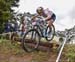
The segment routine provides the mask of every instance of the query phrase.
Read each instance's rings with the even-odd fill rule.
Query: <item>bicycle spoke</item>
[[[55,30],[54,26],[49,27],[49,25],[46,30],[47,36],[46,35],[46,40],[50,41],[54,38]]]
[[[32,30],[28,31],[25,35],[23,39],[23,45],[24,49],[28,52],[30,52],[37,48],[39,44],[40,38],[39,34],[35,31],[37,30]],[[28,37],[28,38],[27,39],[27,37]]]

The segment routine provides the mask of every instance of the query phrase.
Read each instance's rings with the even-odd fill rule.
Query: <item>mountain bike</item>
[[[41,38],[42,37],[44,37],[47,41],[51,41],[53,39],[55,32],[55,28],[53,24],[52,23],[51,27],[48,26],[45,20],[44,22],[43,19],[40,17],[38,17],[38,21],[34,22],[33,25],[34,25],[32,29],[28,30],[25,34],[23,38],[23,40],[22,44],[25,51],[30,52],[31,52],[38,48]],[[35,44],[34,46],[27,43],[30,43],[28,42]],[[32,46],[34,47],[29,47]]]

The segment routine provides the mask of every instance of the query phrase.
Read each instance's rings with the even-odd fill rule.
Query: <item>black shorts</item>
[[[57,15],[53,14],[50,19],[53,19],[54,22],[56,18],[56,16]]]

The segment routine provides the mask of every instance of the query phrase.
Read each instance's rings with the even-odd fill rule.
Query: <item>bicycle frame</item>
[[[46,29],[44,28],[45,26],[43,25],[44,26],[43,29],[40,27],[40,24],[37,25],[38,24],[34,25],[34,29],[36,29],[35,27],[37,27],[37,29],[40,34],[41,37],[46,37],[43,35],[43,31],[42,30]],[[40,32],[39,32],[40,29]],[[47,27],[47,26],[46,26]]]

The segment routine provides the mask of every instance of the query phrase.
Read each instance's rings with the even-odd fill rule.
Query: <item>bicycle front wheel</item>
[[[54,37],[55,33],[55,28],[53,24],[51,27],[47,26],[47,28],[45,32],[47,34],[46,39],[47,41],[51,41]]]
[[[32,30],[27,31],[24,36],[23,39],[22,45],[24,50],[27,52],[31,52],[38,48],[38,47],[40,40],[40,36],[39,32],[35,29],[30,29]]]

